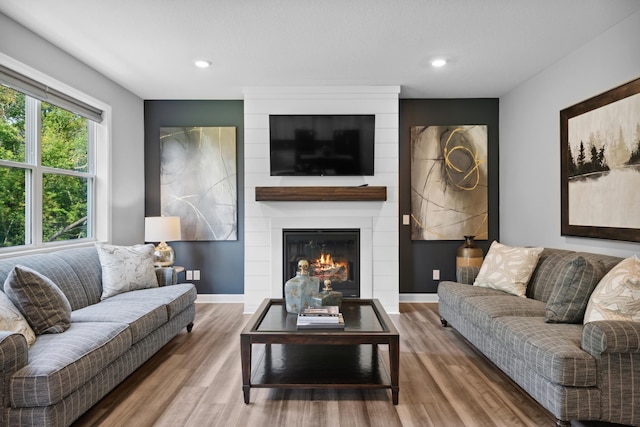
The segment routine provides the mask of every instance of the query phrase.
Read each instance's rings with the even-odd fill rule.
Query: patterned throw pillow
[[[607,320],[640,321],[640,259],[635,255],[620,262],[604,276],[594,290],[588,303],[584,318],[584,323],[601,320]]]
[[[543,248],[535,248],[513,247],[507,246],[494,241],[491,245],[487,254],[483,261],[473,286],[492,288],[503,291],[521,297],[526,297],[526,288],[529,280],[536,266]]]
[[[35,342],[36,338],[35,334],[29,324],[20,312],[14,305],[5,293],[0,291],[0,330],[21,333],[27,341],[28,346],[30,346]]]
[[[562,266],[546,306],[545,322],[550,323],[582,323],[587,305],[591,294],[606,272],[603,262],[590,262],[580,255],[574,257]]]
[[[67,298],[53,281],[32,269],[17,264],[6,278],[4,286],[5,292],[11,301],[21,312],[30,325],[36,335],[51,333],[61,333],[70,327],[71,307]]]
[[[102,281],[103,291],[101,297],[102,300],[124,292],[141,289],[158,287],[158,283],[153,264],[154,254],[154,248],[153,244],[129,246],[119,246],[104,244],[96,244],[100,261],[102,268]]]

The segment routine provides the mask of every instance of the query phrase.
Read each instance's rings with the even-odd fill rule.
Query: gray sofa
[[[4,284],[7,276],[15,265],[19,264],[33,269],[52,280],[63,291],[71,306],[71,326],[62,333],[40,335],[29,349],[23,335],[0,330],[0,426],[68,426],[140,366],[184,328],[191,332],[195,315],[196,290],[192,284],[178,284],[121,293],[102,301],[101,266],[97,250],[93,247],[61,250],[56,252],[15,257],[0,260],[0,284]],[[162,285],[168,270],[158,269],[157,273]]]
[[[556,417],[558,426],[569,425],[569,420],[597,420],[632,425],[640,425],[640,323],[628,321],[598,321],[586,323],[545,323],[546,305],[563,265],[578,254],[591,261],[601,263],[607,272],[622,259],[609,256],[544,248],[527,287],[526,298],[514,296],[498,290],[471,285],[479,269],[471,267],[459,269],[457,282],[441,282],[438,289],[440,315],[444,326],[450,325],[544,407]]]

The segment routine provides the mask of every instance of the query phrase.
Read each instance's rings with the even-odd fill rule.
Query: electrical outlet
[[[193,280],[193,271],[191,270],[187,270],[186,273],[186,280],[188,281]]]
[[[434,269],[433,272],[433,280],[440,280],[440,270]]]
[[[197,281],[200,280],[200,270],[194,270],[193,273],[193,280]]]

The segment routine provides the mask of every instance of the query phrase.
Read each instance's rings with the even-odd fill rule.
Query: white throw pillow
[[[510,247],[494,241],[491,245],[489,251],[484,259],[477,277],[474,283],[475,286],[497,289],[521,297],[526,297],[526,290],[528,282],[537,264],[538,260],[543,248]]]
[[[28,346],[30,346],[35,342],[36,337],[34,332],[24,317],[11,301],[5,293],[0,291],[0,330],[10,331],[22,334],[26,339]]]
[[[104,244],[96,244],[100,261],[102,268],[102,281],[103,291],[101,297],[102,300],[124,292],[141,289],[158,287],[158,283],[153,264],[154,254],[154,248],[153,244],[129,246],[120,246]]]
[[[591,295],[584,317],[584,323],[601,320],[612,320],[635,321],[640,322],[640,259],[635,255],[622,261],[612,268],[600,281]]]

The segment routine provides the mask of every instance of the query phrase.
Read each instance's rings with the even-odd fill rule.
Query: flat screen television
[[[351,176],[374,175],[375,115],[269,115],[270,135],[270,176],[276,176]]]

